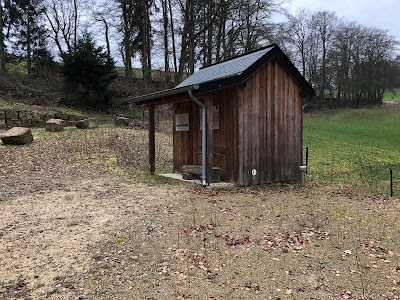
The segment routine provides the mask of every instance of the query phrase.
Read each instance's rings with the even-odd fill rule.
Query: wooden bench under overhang
[[[182,178],[186,180],[198,179],[202,174],[202,166],[198,165],[184,165],[181,170],[182,174]],[[216,183],[221,181],[222,172],[221,168],[217,167],[213,167],[213,172],[212,176],[213,178],[213,182]]]

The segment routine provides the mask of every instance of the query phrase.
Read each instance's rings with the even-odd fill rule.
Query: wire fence
[[[400,198],[400,164],[393,164],[381,163],[381,164],[365,162],[357,162],[355,169],[348,171],[341,171],[336,168],[324,168],[323,172],[310,166],[308,174],[311,178],[316,179],[321,182],[328,183],[339,183],[353,186],[366,191],[372,192],[376,194],[387,196]]]

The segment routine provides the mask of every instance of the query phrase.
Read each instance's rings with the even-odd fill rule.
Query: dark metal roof
[[[205,93],[232,86],[244,83],[249,77],[272,59],[277,59],[288,72],[292,74],[302,88],[302,91],[305,96],[312,96],[315,92],[311,86],[277,45],[271,45],[264,48],[233,58],[229,60],[200,69],[181,83],[172,89],[146,95],[131,98],[132,101],[139,105],[149,103],[156,103],[158,99],[164,100],[168,97],[186,93],[189,90],[195,90],[197,94]]]
[[[179,88],[195,84],[203,84],[209,82],[228,78],[240,75],[247,69],[251,66],[258,60],[271,50],[275,46],[269,46],[259,50],[216,64],[200,69],[177,86],[176,88]]]
[[[131,97],[130,100],[132,100],[137,103],[146,100],[144,101],[156,99],[173,95],[178,95],[176,94],[184,93],[190,90],[195,90],[199,88],[199,86],[197,85],[187,85],[189,86],[180,87],[176,87],[172,89],[165,90],[153,93],[135,97]],[[141,104],[143,103],[138,103]]]

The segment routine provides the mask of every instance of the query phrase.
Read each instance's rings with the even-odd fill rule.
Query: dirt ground
[[[0,147],[0,299],[319,299],[400,299],[399,235],[400,231],[399,200],[376,196],[344,186],[321,186],[310,182],[306,188],[292,185],[280,185],[222,190],[203,189],[192,185],[147,175],[144,169],[147,153],[147,137],[144,132],[123,129],[103,128],[93,130],[56,133],[36,132],[33,145],[21,147]],[[171,140],[160,133],[157,137],[157,165],[164,171],[171,162]]]

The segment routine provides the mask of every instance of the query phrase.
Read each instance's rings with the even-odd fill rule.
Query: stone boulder
[[[23,145],[31,143],[33,140],[32,132],[29,128],[21,127],[13,127],[0,136],[1,141],[6,145]]]
[[[76,127],[80,129],[90,129],[98,127],[98,126],[95,119],[93,118],[90,118],[86,119],[80,120],[76,122]]]
[[[46,123],[46,130],[52,132],[59,132],[64,130],[64,120],[60,119],[49,119]]]
[[[120,127],[128,127],[129,125],[129,119],[124,117],[116,117],[115,121],[114,122],[115,126]]]

